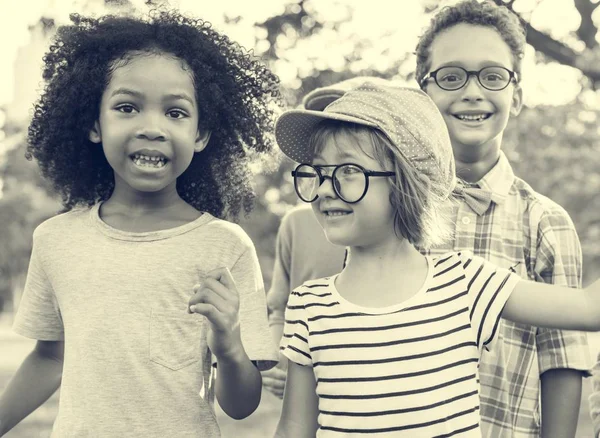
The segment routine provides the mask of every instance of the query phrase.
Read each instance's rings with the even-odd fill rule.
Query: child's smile
[[[334,224],[342,220],[349,218],[353,213],[350,208],[346,208],[335,206],[323,206],[323,204],[320,208],[322,214],[324,215],[325,221],[329,222]]]
[[[130,155],[131,159],[135,165],[141,168],[151,170],[156,169],[160,169],[164,168],[167,164],[169,160],[164,154],[159,151],[154,150],[142,149]]]
[[[461,121],[466,123],[466,126],[475,126],[492,117],[493,113],[489,112],[473,111],[464,111],[462,112],[458,112],[451,114],[456,118]]]

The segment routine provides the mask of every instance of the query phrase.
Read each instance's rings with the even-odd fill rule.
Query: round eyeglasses
[[[385,171],[373,171],[364,169],[362,166],[351,163],[346,163],[338,165],[321,165],[299,164],[292,173],[294,180],[294,186],[297,194],[302,201],[310,203],[315,201],[318,197],[317,193],[319,188],[327,178],[331,179],[334,192],[341,200],[349,204],[356,203],[363,199],[368,190],[369,182],[369,177],[386,177],[395,176],[395,172]]]
[[[442,89],[448,91],[452,91],[457,90],[465,86],[471,76],[476,76],[479,82],[485,89],[493,91],[499,91],[504,89],[509,85],[511,81],[517,82],[518,80],[516,73],[503,67],[493,66],[483,68],[478,71],[468,71],[462,67],[454,66],[446,66],[431,72],[422,79],[421,83],[421,87],[425,87],[425,82],[431,78],[433,78],[436,84]]]

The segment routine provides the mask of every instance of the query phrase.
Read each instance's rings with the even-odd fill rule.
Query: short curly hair
[[[430,50],[436,36],[445,30],[462,23],[490,27],[496,30],[512,52],[515,72],[520,76],[521,72],[521,63],[526,43],[526,34],[518,16],[504,6],[499,6],[488,0],[481,1],[475,0],[464,0],[454,5],[445,7],[436,14],[432,19],[429,26],[420,37],[416,49],[416,80],[420,84],[430,68]]]
[[[99,116],[101,98],[115,68],[128,62],[132,54],[141,52],[170,54],[186,62],[192,71],[199,116],[199,129],[213,132],[208,147],[200,154],[195,155],[189,167],[177,180],[177,190],[181,198],[196,208],[222,218],[237,219],[242,211],[247,214],[252,208],[255,195],[251,183],[250,163],[257,157],[267,157],[274,152],[275,141],[272,133],[276,114],[282,107],[278,77],[242,47],[211,28],[210,23],[183,15],[175,11],[153,10],[144,17],[138,18],[109,15],[98,18],[70,15],[72,24],[59,27],[53,42],[44,58],[43,76],[46,85],[35,107],[28,133],[27,159],[36,158],[42,172],[61,196],[66,211],[78,206],[88,206],[109,198],[114,188],[114,174],[101,149],[90,141],[89,133]]]

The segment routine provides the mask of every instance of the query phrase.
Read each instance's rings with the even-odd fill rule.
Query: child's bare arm
[[[315,438],[318,427],[318,398],[316,394],[316,384],[312,367],[299,365],[294,362],[289,361],[285,391],[281,416],[275,434],[275,438]]]
[[[250,415],[257,408],[261,398],[261,390],[262,382],[260,373],[250,360],[244,350],[238,358],[229,358],[217,359],[218,366],[215,387],[215,393],[220,406],[229,416],[235,419],[242,419]]]
[[[0,398],[0,436],[5,434],[43,403],[59,388],[62,376],[64,349],[64,341],[38,341],[33,351],[29,354],[15,374]]]
[[[189,302],[191,312],[203,315],[207,318],[210,327],[207,336],[208,346],[216,358],[218,367],[215,393],[220,406],[231,417],[237,419],[245,418],[255,410],[260,402],[262,382],[260,373],[250,360],[241,341],[239,314],[239,293],[230,272],[227,268],[213,270],[207,274],[202,283],[194,288],[195,292]]]
[[[539,327],[549,327],[569,330],[600,331],[600,279],[583,290],[529,281],[519,281],[508,299],[502,313],[502,317],[516,322]]]

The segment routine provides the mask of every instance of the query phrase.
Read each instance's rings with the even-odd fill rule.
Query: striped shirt
[[[490,347],[496,336],[500,312],[519,278],[508,270],[497,267],[469,253],[449,253],[439,258],[428,256],[428,276],[421,290],[409,299],[397,305],[383,308],[366,308],[348,302],[335,289],[335,276],[308,282],[293,291],[288,302],[281,348],[283,354],[295,363],[313,367],[319,404],[319,430],[316,437],[341,436],[447,437],[451,436],[480,437],[478,367],[481,349]]]
[[[464,203],[458,206],[454,214],[455,236],[453,242],[428,252],[437,255],[452,251],[468,250],[500,267],[511,268],[522,278],[576,288],[581,286],[582,259],[580,243],[572,221],[564,209],[549,199],[537,193],[526,183],[515,176],[505,155],[501,153],[500,161],[479,181],[479,186],[492,192],[492,202],[488,210],[480,217]],[[502,319],[499,330],[498,349],[483,352],[480,365],[482,433],[485,438],[536,438],[540,436],[540,375],[548,370],[564,368],[586,371],[592,367],[585,334],[581,332],[565,331],[527,326]]]

